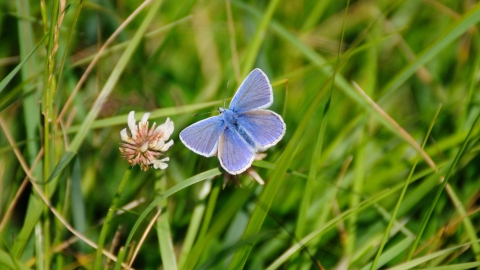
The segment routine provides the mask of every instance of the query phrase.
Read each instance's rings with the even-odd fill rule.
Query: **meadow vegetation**
[[[0,1],[0,269],[13,269],[307,269],[470,269],[480,267],[480,159],[479,155],[480,77],[480,4],[470,0],[300,1],[197,0],[177,1],[160,0],[134,1],[87,0],[29,1]],[[192,123],[218,113],[217,108],[227,104],[246,75],[254,68],[261,68],[271,80],[275,99],[270,109],[282,115],[288,129],[282,141],[266,151],[266,158],[254,162],[251,171],[232,178],[223,172],[217,158],[205,158],[190,151],[179,141],[179,132]],[[145,112],[150,112],[150,123],[162,124],[168,117],[174,122],[173,145],[164,153],[169,159],[167,169],[142,171],[138,166],[131,167],[120,155],[120,131],[127,127],[127,114],[134,110],[138,122]],[[253,180],[256,172],[265,185]]]

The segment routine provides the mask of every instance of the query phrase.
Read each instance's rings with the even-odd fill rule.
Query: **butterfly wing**
[[[198,122],[184,129],[180,134],[180,138],[184,145],[191,150],[196,153],[203,156],[208,157],[214,156],[217,153],[218,141],[221,134],[225,128],[225,123],[223,119],[219,116],[214,116]]]
[[[229,109],[237,113],[245,112],[254,109],[262,108],[266,108],[270,106],[273,102],[273,95],[272,88],[268,79],[264,72],[257,68],[252,71],[241,84],[238,90],[231,101]]]
[[[283,137],[286,130],[286,126],[281,116],[270,110],[263,110],[253,110],[246,112],[237,115],[237,124],[239,133],[247,137],[247,141],[254,145],[257,151],[263,151],[279,142]]]
[[[254,150],[236,130],[231,127],[233,126],[227,126],[224,131],[220,136],[218,144],[218,156],[222,167],[230,174],[239,174],[243,172],[250,167],[254,159]]]

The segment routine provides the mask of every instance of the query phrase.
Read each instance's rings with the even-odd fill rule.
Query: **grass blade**
[[[8,84],[18,72],[25,64],[35,52],[43,43],[47,37],[49,35],[45,35],[36,46],[26,57],[26,58],[21,61],[7,76],[0,81],[0,94],[5,89]]]
[[[11,255],[2,250],[0,250],[0,265],[5,265],[3,266],[10,268],[8,269],[26,270],[30,269],[22,264],[21,261],[17,260],[13,261],[14,260]]]
[[[371,269],[377,269],[377,264],[379,261],[384,247],[388,239],[399,209],[407,190],[416,167],[418,161],[418,157],[412,167],[406,181],[396,205],[393,212],[390,220],[385,231],[383,238],[374,260],[371,265]],[[431,123],[423,142],[421,147],[424,148],[426,143],[428,139],[434,124],[437,118],[441,108],[440,105]]]
[[[242,77],[245,77],[252,69],[259,52],[267,29],[272,19],[275,10],[277,6],[280,1],[278,0],[273,0],[268,2],[268,6],[266,12],[261,16],[261,20],[257,28],[254,36],[251,42],[247,52],[242,71]]]
[[[387,251],[380,256],[373,263],[369,263],[369,264],[362,268],[362,270],[373,269],[378,269],[383,266],[390,261],[406,250],[407,250],[409,245],[412,243],[413,239],[409,238],[405,238],[400,242],[393,246]]]
[[[150,211],[154,209],[161,201],[165,199],[179,191],[187,187],[205,180],[221,174],[220,170],[217,168],[204,172],[189,178],[166,191],[166,192],[157,198],[144,210],[135,223],[128,236],[125,246],[129,246],[134,236],[136,231],[139,227]],[[117,265],[123,261],[118,260]]]
[[[129,167],[126,171],[118,187],[111,204],[102,227],[97,245],[97,249],[96,254],[94,265],[94,269],[101,269],[102,265],[102,252],[103,248],[106,238],[108,232],[111,226],[112,219],[118,207],[120,197],[130,177],[132,171],[132,167]]]
[[[355,207],[349,209],[336,217],[332,219],[322,227],[312,232],[303,238],[297,243],[291,247],[275,260],[266,270],[271,270],[279,268],[282,264],[286,262],[289,257],[299,250],[310,241],[319,236],[326,233],[326,231],[335,225],[340,221],[344,220],[350,215],[354,212],[360,211],[389,196],[391,192],[384,192],[378,195],[373,196],[366,200],[361,203]]]
[[[467,244],[457,246],[439,251],[431,254],[426,255],[416,259],[407,261],[407,262],[396,266],[391,268],[388,269],[390,270],[399,270],[410,269],[421,264],[429,261],[433,259],[444,255],[453,253],[454,251],[458,249],[472,244],[473,243],[465,243]]]
[[[480,3],[478,3],[473,7],[457,21],[450,26],[442,35],[421,53],[417,57],[416,61],[411,63],[400,72],[386,85],[381,93],[385,93],[382,99],[389,95],[389,94],[395,90],[420,68],[424,64],[440,53],[440,51],[459,37],[469,30],[469,29],[480,21]]]
[[[472,269],[477,267],[480,266],[480,262],[471,262],[467,263],[464,263],[448,265],[436,267],[428,268],[424,268],[421,270],[455,270]]]
[[[449,167],[447,172],[440,186],[437,190],[435,197],[427,213],[424,217],[420,228],[414,243],[409,252],[407,260],[411,260],[415,252],[421,238],[428,222],[439,199],[439,198],[448,182],[449,179],[453,172],[469,141],[471,136],[477,125],[480,120],[480,115],[479,113],[470,130],[452,162]]]
[[[175,252],[173,243],[171,230],[169,222],[169,216],[167,206],[167,201],[165,198],[157,207],[159,211],[163,210],[158,218],[156,222],[156,228],[158,239],[158,243],[160,248],[160,252],[162,263],[163,269],[170,269],[174,270],[178,269],[175,256]],[[165,192],[166,182],[165,175],[155,182],[156,188],[158,193],[161,194]]]
[[[174,115],[178,115],[193,112],[202,109],[208,108],[222,103],[224,101],[214,101],[198,104],[187,105],[168,108],[164,108],[151,111],[149,119],[170,117]],[[124,125],[128,115],[124,115],[120,115],[104,119],[100,119],[93,122],[92,123],[89,128],[92,129],[103,128],[118,125]],[[67,131],[68,133],[72,133],[80,131],[81,126],[77,125],[70,127]],[[140,118],[145,112],[136,112],[135,115],[136,117]]]

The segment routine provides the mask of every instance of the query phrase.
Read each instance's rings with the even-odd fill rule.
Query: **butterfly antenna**
[[[229,81],[228,79],[226,86],[226,89],[224,99],[224,107],[222,108],[226,108],[226,99],[228,91]]]
[[[192,115],[192,116],[196,116],[206,114],[211,114],[214,112],[205,112],[201,113],[197,113]]]

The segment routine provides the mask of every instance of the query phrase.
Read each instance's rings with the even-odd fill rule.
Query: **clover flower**
[[[145,113],[141,119],[137,127],[134,115],[134,111],[131,111],[128,116],[128,128],[123,129],[120,133],[121,138],[124,143],[122,143],[119,149],[123,158],[132,166],[137,165],[137,163],[144,172],[151,166],[156,169],[164,169],[168,167],[167,161],[169,161],[168,157],[159,160],[164,154],[173,144],[173,140],[166,142],[168,140],[174,129],[174,124],[168,117],[165,123],[160,125],[155,129],[156,124],[155,121],[150,129],[148,119],[150,113]]]

